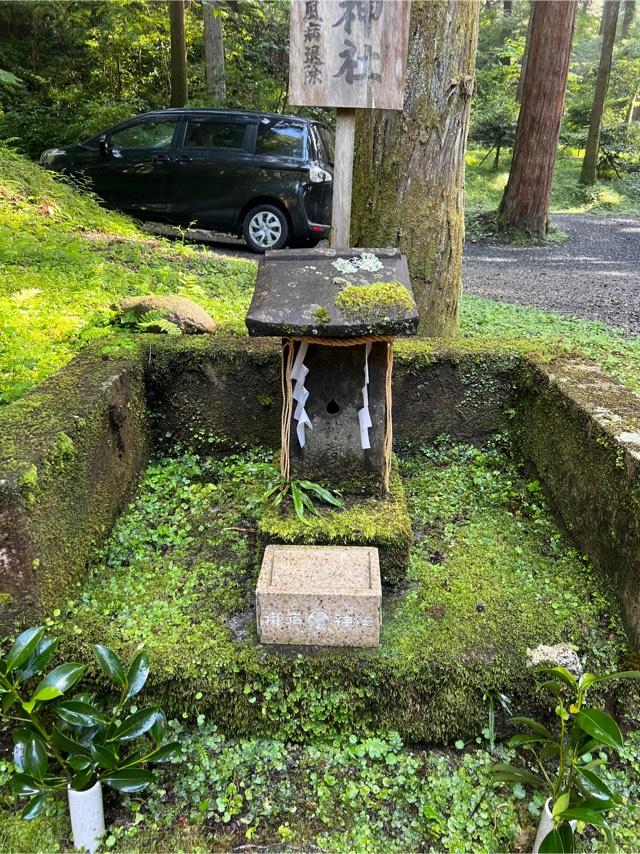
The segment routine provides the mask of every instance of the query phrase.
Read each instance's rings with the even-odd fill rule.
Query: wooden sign
[[[293,105],[401,110],[403,106],[410,9],[410,0],[291,0],[289,102]]]

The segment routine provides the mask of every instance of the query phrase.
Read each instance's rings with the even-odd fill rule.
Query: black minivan
[[[331,212],[333,152],[327,127],[315,121],[286,115],[210,109],[170,109],[141,114],[79,144],[46,150],[39,159],[43,167],[88,179],[93,190],[109,205],[143,219],[163,221],[186,226],[190,224],[243,236],[250,247],[258,252],[285,246],[312,246],[328,235]]]

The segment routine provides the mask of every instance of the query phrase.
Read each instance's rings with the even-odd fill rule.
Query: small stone
[[[583,668],[578,656],[574,648],[568,644],[559,644],[551,646],[542,644],[534,649],[527,649],[527,656],[532,667],[542,664],[549,664],[553,666],[560,666],[571,672],[574,676],[579,677],[583,672]]]
[[[482,602],[478,602],[476,605],[476,610],[479,614],[480,613],[484,612],[485,608],[484,604]]]
[[[125,298],[119,304],[120,313],[132,312],[138,318],[151,311],[157,311],[162,313],[166,320],[174,324],[185,334],[195,334],[214,333],[216,328],[213,320],[203,308],[193,301],[184,297],[172,295],[148,295]]]

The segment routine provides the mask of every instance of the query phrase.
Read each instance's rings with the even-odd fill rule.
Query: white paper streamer
[[[369,410],[368,391],[369,377],[368,360],[371,349],[371,343],[366,343],[365,348],[364,385],[362,389],[363,406],[358,412],[361,446],[364,449],[370,449],[369,430],[372,426],[372,422]]]
[[[304,382],[308,374],[309,370],[304,364],[304,359],[306,355],[308,347],[308,342],[301,342],[291,372],[291,379],[295,381],[292,396],[297,404],[293,415],[294,419],[298,422],[296,430],[299,443],[302,448],[305,446],[305,426],[313,429],[305,409],[305,406],[309,396],[309,391],[304,387]]]

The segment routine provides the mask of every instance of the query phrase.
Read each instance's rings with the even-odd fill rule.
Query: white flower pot
[[[551,809],[551,798],[548,798],[544,805],[532,851],[532,854],[538,854],[539,848],[545,838],[553,828],[554,824]],[[569,821],[573,833],[575,832],[576,824],[576,820]]]
[[[68,790],[68,799],[74,846],[78,849],[85,849],[93,854],[99,846],[101,837],[105,830],[101,782],[97,781],[90,789],[83,791]]]

